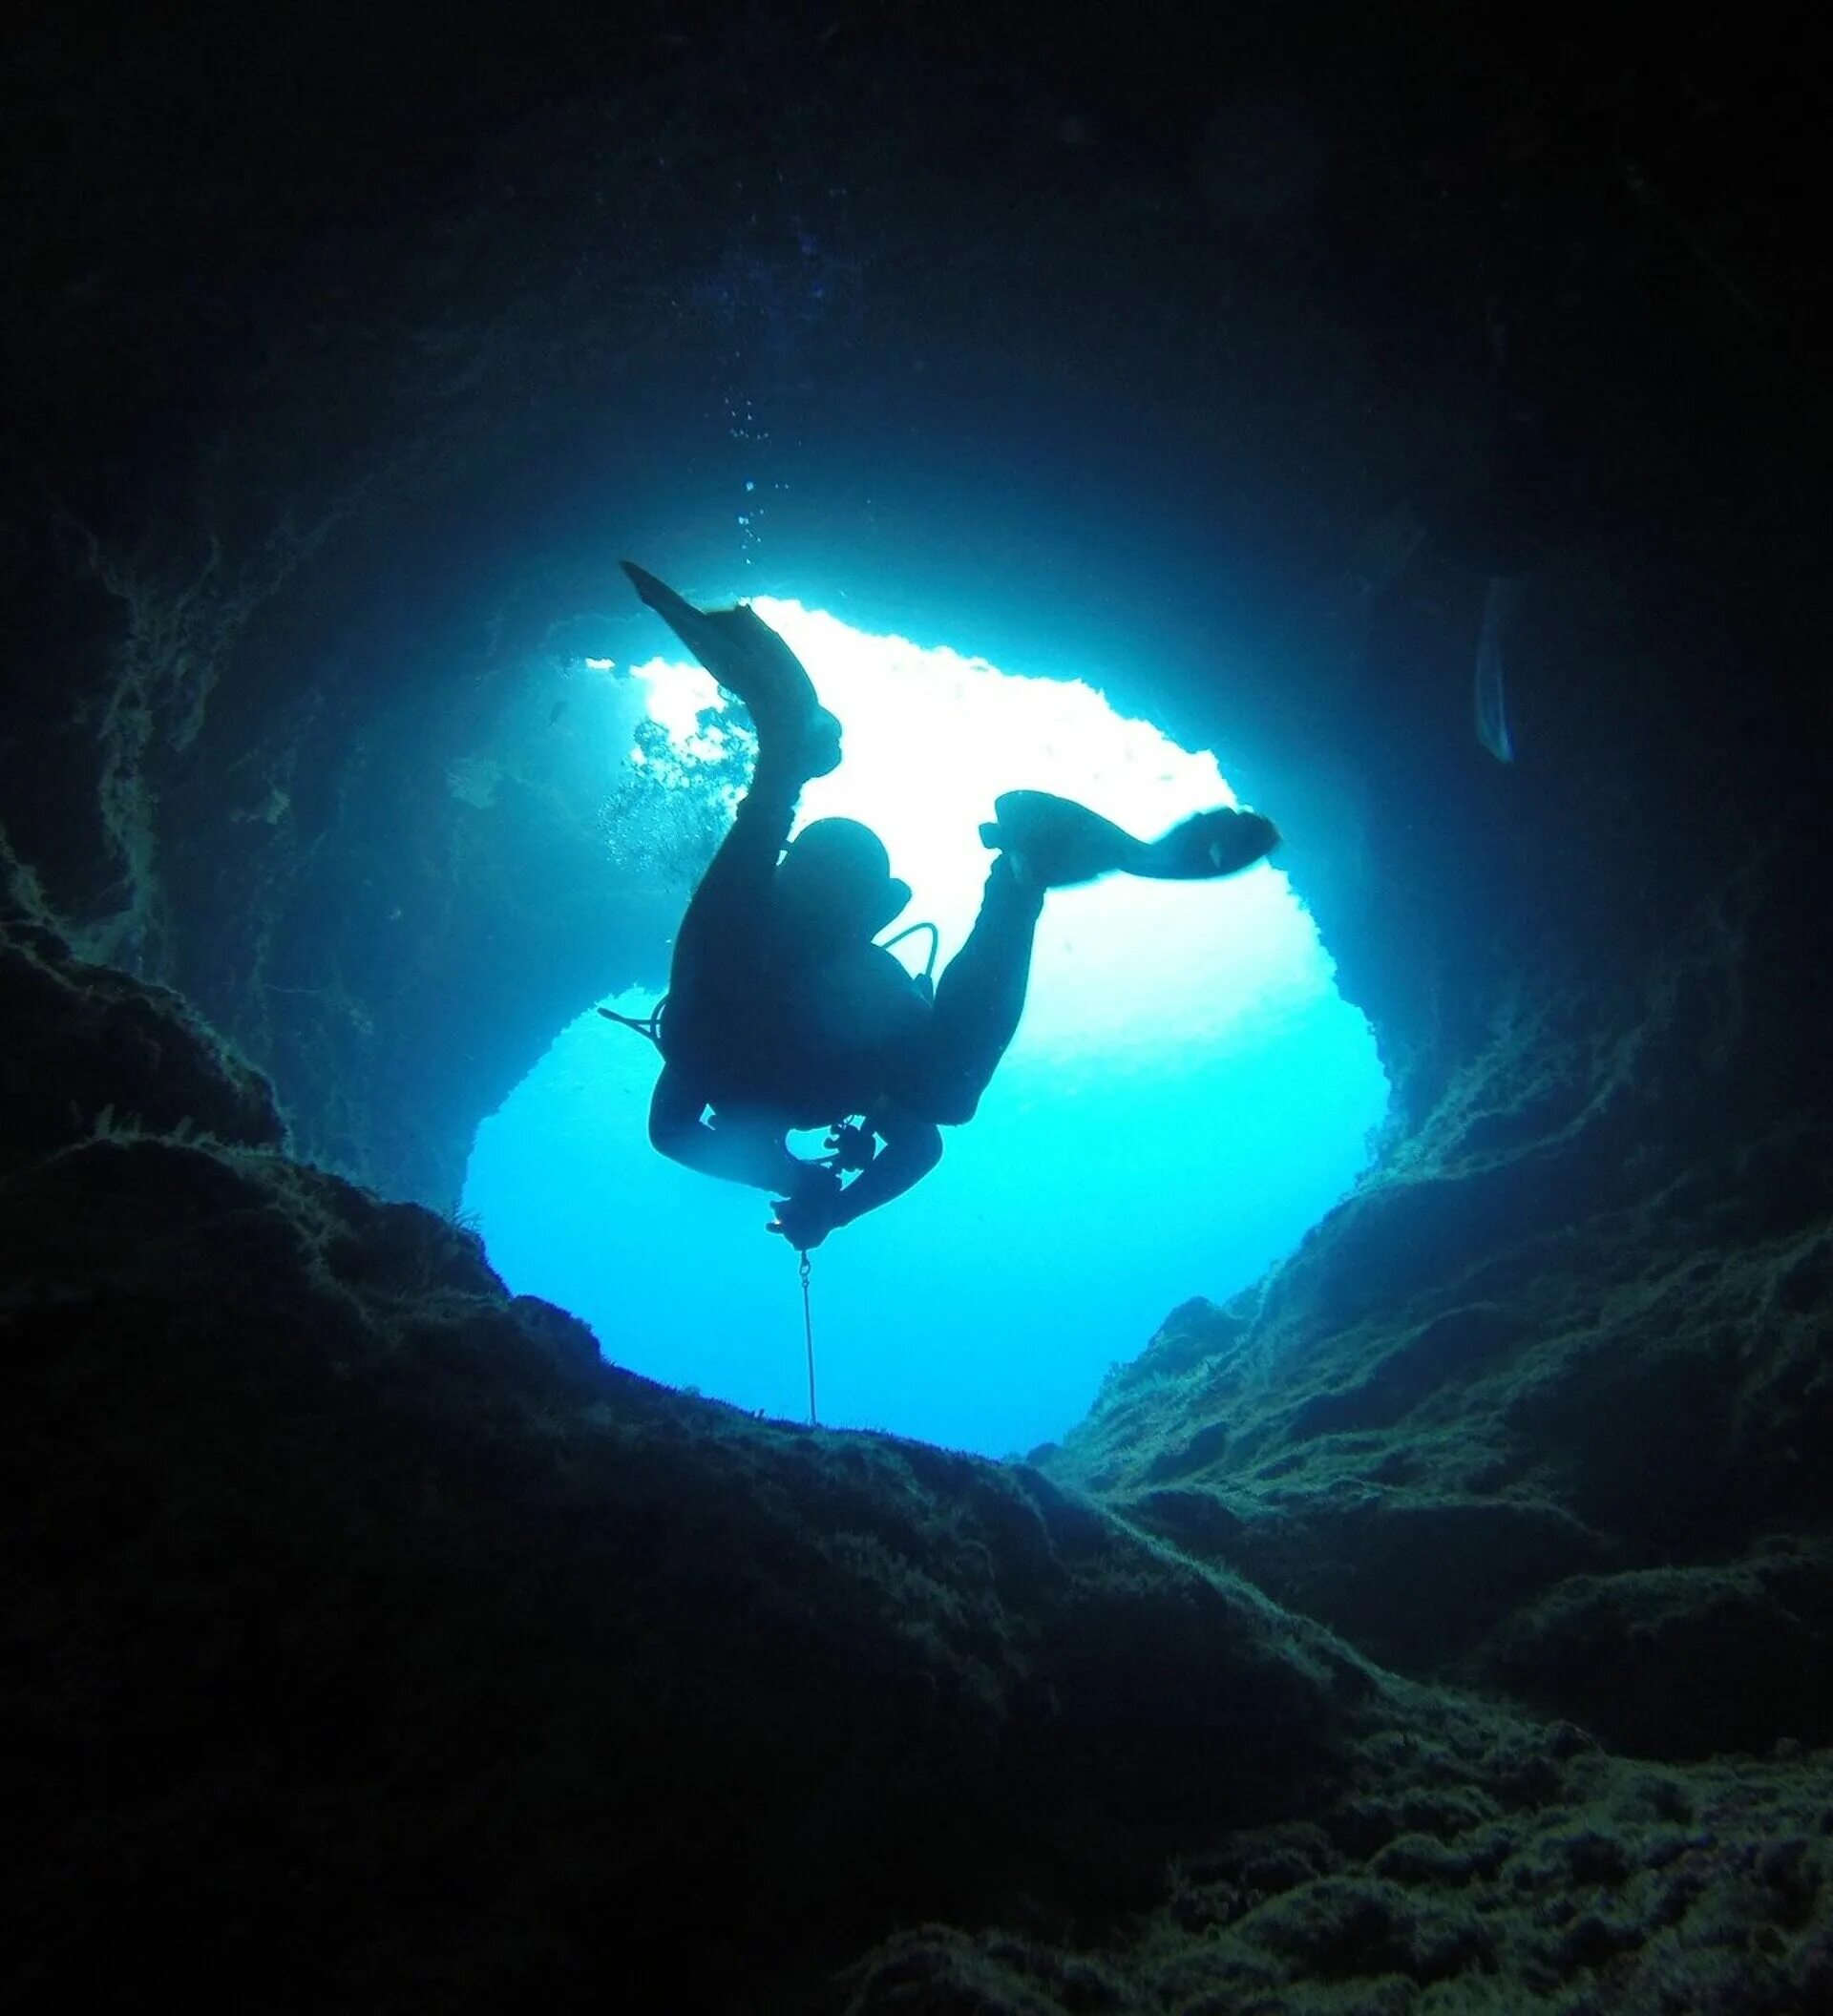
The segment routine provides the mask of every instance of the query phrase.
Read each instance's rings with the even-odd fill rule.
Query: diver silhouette
[[[1118,872],[1158,879],[1215,879],[1260,861],[1279,840],[1273,824],[1255,812],[1226,808],[1194,815],[1148,844],[1072,801],[1031,790],[1003,793],[980,836],[995,852],[976,925],[932,991],[875,940],[911,900],[877,835],[855,820],[822,818],[789,839],[802,788],[839,766],[841,730],[790,649],[748,606],[701,611],[633,562],[622,563],[641,598],[752,717],[759,744],[753,778],[729,831],[695,891],[677,934],[666,998],[655,1031],[664,1065],[652,1096],[648,1133],[656,1149],[696,1171],[770,1191],[775,1214],[769,1226],[800,1252],[909,1189],[938,1165],[943,1126],[968,1122],[1019,1025],[1026,993],[1035,931],[1046,892]],[[827,1158],[808,1161],[788,1150],[790,1131],[827,1128]]]

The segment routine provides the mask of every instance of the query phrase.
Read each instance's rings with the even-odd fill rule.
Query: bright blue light
[[[1313,922],[1278,871],[1264,867],[1222,884],[1153,884],[1120,878],[1048,897],[1024,1024],[972,1124],[948,1132],[942,1166],[910,1195],[836,1234],[813,1255],[813,1302],[823,1424],[878,1427],[999,1456],[1060,1436],[1085,1409],[1109,1363],[1135,1355],[1172,1306],[1195,1293],[1224,1300],[1286,1252],[1356,1178],[1388,1094],[1366,1020],[1340,999]],[[592,1323],[609,1358],[648,1376],[791,1419],[807,1411],[801,1313],[793,1254],[765,1231],[768,1199],[674,1167],[647,1147],[644,1114],[657,1065],[650,1046],[588,1011],[564,1032],[476,1139],[464,1199],[512,1287],[560,1303]],[[1010,679],[980,662],[862,634],[795,604],[759,601],[847,726],[846,762],[806,794],[805,819],[846,813],[874,825],[916,895],[905,920],[934,917],[948,954],[966,933],[988,858],[975,832],[998,790],[1022,786],[1071,794],[1147,835],[1232,795],[1210,756],[1183,751],[1079,683]],[[651,715],[687,748],[717,691],[697,670],[656,664],[641,668]],[[642,1014],[650,994],[609,1004]]]

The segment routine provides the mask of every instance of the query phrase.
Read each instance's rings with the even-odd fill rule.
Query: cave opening
[[[1387,1108],[1388,1086],[1366,1017],[1341,998],[1315,920],[1276,860],[1224,883],[1161,884],[1122,877],[1051,893],[1040,932],[1024,1021],[971,1126],[950,1131],[941,1166],[913,1192],[836,1234],[812,1258],[820,1416],[825,1425],[879,1428],[996,1457],[1058,1438],[1085,1413],[1110,1365],[1135,1355],[1171,1308],[1195,1294],[1222,1301],[1256,1282],[1356,1182]],[[681,1169],[653,1153],[644,1127],[655,1053],[584,1005],[475,1134],[463,1202],[507,1283],[582,1315],[612,1360],[656,1379],[784,1418],[807,1411],[802,1316],[793,1253],[765,1231],[767,1199]],[[1211,752],[1189,749],[1063,666],[1048,677],[1011,674],[956,649],[872,632],[797,601],[759,596],[753,605],[788,640],[846,728],[846,760],[805,792],[800,818],[858,817],[876,829],[915,897],[892,930],[933,921],[943,964],[972,925],[988,857],[976,830],[1000,791],[1022,785],[1076,797],[1147,836],[1234,794]],[[624,748],[607,751],[605,841],[632,874],[676,880],[683,903],[748,774],[749,737],[707,674],[666,655],[628,665],[586,660],[577,675],[611,683]],[[601,1003],[642,1016],[665,981]],[[918,933],[896,949],[918,971],[929,948]],[[820,1136],[790,1143],[818,1155]]]

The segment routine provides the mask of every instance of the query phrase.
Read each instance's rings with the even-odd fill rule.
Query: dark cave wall
[[[1821,474],[1776,441],[1773,378],[1722,384],[1702,441],[1655,458],[1661,493],[1571,541],[1528,575],[1508,665],[1520,762],[1507,771],[1456,748],[1402,692],[1433,660],[1432,564],[1380,608],[1359,663],[1394,704],[1377,734],[1389,762],[1370,787],[1380,886],[1358,906],[1316,905],[1349,991],[1371,1005],[1399,1073],[1401,1121],[1376,1172],[1256,1291],[1223,1312],[1193,1304],[1124,1371],[1046,1466],[1333,1626],[1387,1665],[1511,1691],[1628,1748],[1671,1754],[1826,1739],[1833,1387],[1827,1373],[1833,1099],[1819,976],[1829,969],[1827,731],[1810,548],[1825,514]]]
[[[455,1200],[472,1126],[509,1091],[552,1032],[609,989],[663,976],[678,891],[619,866],[603,830],[613,751],[629,739],[629,697],[575,664],[605,642],[573,581],[557,578],[557,557],[506,499],[482,530],[464,494],[366,529],[357,551],[330,558],[243,640],[236,669],[253,698],[218,718],[179,785],[167,787],[161,882],[173,968],[220,1025],[232,1030],[285,1088],[302,1152],[392,1193],[445,1206]],[[220,793],[225,775],[241,785],[233,801]],[[487,567],[478,539],[498,538]]]
[[[1484,1050],[1462,1064],[1435,1108],[1265,1285],[1224,1312],[1193,1303],[1108,1388],[1046,1467],[1333,1626],[1387,1665],[1513,1691],[1631,1750],[1683,1754],[1828,1738],[1825,1666],[1833,1646],[1827,1452],[1833,1441],[1827,1305],[1833,1171],[1820,1015],[1804,977],[1827,968],[1824,823],[1798,807],[1770,825],[1745,859],[1696,894],[1691,918],[1653,956],[1625,931],[1616,956],[1525,976]]]

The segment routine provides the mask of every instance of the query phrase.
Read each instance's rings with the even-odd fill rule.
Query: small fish
[[[550,713],[549,720],[550,725],[558,724],[564,713],[568,703],[564,698],[555,704]]]

